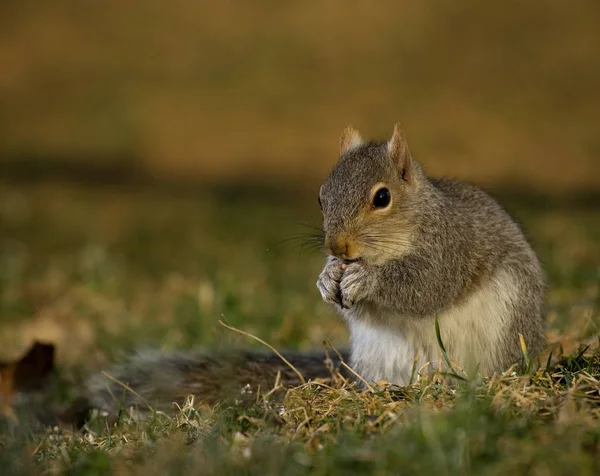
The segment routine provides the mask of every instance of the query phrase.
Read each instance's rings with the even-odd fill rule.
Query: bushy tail
[[[301,381],[296,370],[307,380],[332,377],[332,370],[340,369],[341,359],[348,361],[348,351],[342,351],[338,357],[336,352],[312,352],[308,353],[288,352],[281,353],[291,366],[275,353],[246,350],[237,352],[223,352],[211,353],[203,351],[183,352],[166,354],[155,351],[145,351],[132,356],[127,361],[89,379],[85,385],[84,398],[88,406],[115,415],[121,408],[128,409],[134,405],[141,413],[152,409],[168,411],[173,409],[173,403],[182,404],[187,396],[194,395],[196,401],[211,404],[225,400],[255,400],[257,390],[265,393],[273,388],[279,373],[279,383],[284,387],[299,385]]]

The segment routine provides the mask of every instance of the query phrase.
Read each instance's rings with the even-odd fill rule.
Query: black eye
[[[387,207],[390,203],[391,199],[391,195],[387,187],[378,189],[373,198],[373,202],[372,204],[373,208],[383,208]]]

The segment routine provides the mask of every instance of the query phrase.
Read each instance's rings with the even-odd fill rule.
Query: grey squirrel
[[[325,301],[335,306],[348,324],[351,335],[350,350],[325,360],[325,352],[283,354],[308,379],[329,377],[343,358],[365,382],[387,381],[399,385],[409,384],[417,369],[440,368],[440,348],[434,325],[437,316],[443,344],[455,365],[487,375],[505,369],[523,358],[521,335],[531,356],[540,351],[545,343],[544,326],[545,282],[538,258],[514,220],[489,195],[473,186],[454,180],[428,178],[410,152],[400,124],[396,124],[391,140],[364,142],[355,128],[347,127],[340,138],[340,158],[320,189],[319,200],[323,215],[324,249],[328,258],[316,285]],[[164,355],[155,351],[139,354],[107,371],[115,380],[97,374],[86,383],[85,398],[90,406],[113,413],[121,406],[136,404],[144,411],[144,402],[163,410],[192,393],[198,400],[214,403],[233,394],[239,396],[245,387],[271,389],[279,371],[282,385],[300,384],[298,376],[277,355],[254,351],[213,354],[199,351]]]

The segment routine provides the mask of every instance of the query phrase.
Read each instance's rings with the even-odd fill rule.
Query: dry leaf
[[[41,343],[36,341],[25,355],[20,360],[9,362],[0,362],[0,416],[11,419],[16,421],[16,415],[13,405],[15,397],[21,392],[25,393],[42,389],[47,378],[54,368],[54,345]]]

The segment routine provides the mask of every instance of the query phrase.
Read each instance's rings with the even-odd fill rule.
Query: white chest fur
[[[384,380],[400,385],[409,384],[414,369],[418,370],[428,364],[435,369],[439,368],[441,354],[435,332],[434,316],[423,318],[405,316],[371,305],[364,305],[356,309],[345,311],[344,315],[350,326],[353,368],[367,381],[373,382]],[[508,272],[501,271],[460,305],[454,306],[438,315],[442,339],[451,360],[459,367],[469,370],[478,365],[482,373],[489,373],[497,368],[498,352],[508,333],[515,301],[519,298],[516,282]]]

